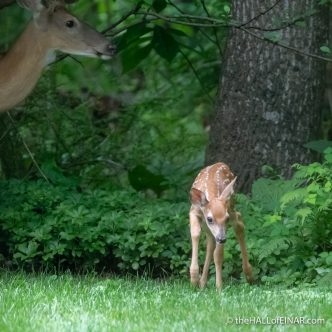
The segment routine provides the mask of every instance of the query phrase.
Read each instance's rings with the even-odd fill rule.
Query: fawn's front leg
[[[253,282],[252,269],[252,268],[249,262],[248,257],[245,241],[244,232],[244,224],[240,213],[235,211],[230,216],[232,220],[233,224],[233,228],[235,232],[235,234],[240,246],[242,257],[242,267],[245,274],[246,278],[249,283]]]
[[[214,259],[216,274],[216,287],[217,289],[221,289],[222,285],[222,265],[224,257],[224,244],[217,244],[214,251]]]
[[[201,231],[201,228],[200,221],[198,212],[193,206],[190,210],[189,216],[190,220],[190,228],[192,243],[192,257],[190,269],[190,273],[191,281],[192,285],[197,286],[199,281],[199,272],[198,253],[199,239]]]
[[[207,230],[206,235],[206,254],[205,261],[201,278],[199,284],[201,288],[204,288],[206,285],[208,279],[209,269],[210,264],[212,259],[213,253],[215,246],[215,240],[212,234]]]

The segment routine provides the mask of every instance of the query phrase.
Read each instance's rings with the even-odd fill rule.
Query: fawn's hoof
[[[201,289],[205,288],[206,284],[207,284],[207,280],[203,280],[202,277],[199,281],[199,286]]]
[[[243,267],[244,274],[245,272],[246,279],[249,284],[251,284],[255,281],[254,280],[252,273],[252,267],[249,263],[249,265],[245,267]]]
[[[191,269],[190,272],[191,284],[194,286],[198,286],[199,282],[199,270],[193,269]]]

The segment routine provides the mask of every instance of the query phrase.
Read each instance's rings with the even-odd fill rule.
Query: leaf
[[[120,40],[117,45],[118,50],[121,51],[129,47],[139,44],[140,44],[139,41],[143,42],[142,37],[148,34],[152,31],[152,29],[147,27],[145,23],[143,22],[144,23],[137,24],[133,26],[128,28],[125,33],[121,36]]]
[[[331,163],[332,163],[332,147],[329,147],[325,149],[324,152],[324,158],[326,162]]]
[[[223,9],[226,14],[229,14],[231,10],[230,6],[228,5],[224,5]]]
[[[301,220],[302,225],[306,219],[312,214],[312,209],[311,209],[307,207],[305,208],[300,209],[296,212],[296,216],[300,218]]]
[[[298,203],[302,201],[307,195],[306,189],[304,188],[299,188],[294,190],[286,192],[282,197],[281,200],[280,199],[282,205],[281,206],[283,210],[288,204],[293,203]]]
[[[160,12],[167,7],[167,2],[164,0],[156,0],[154,1],[152,6],[154,10],[158,13]]]
[[[265,211],[269,212],[273,212],[280,207],[280,201],[284,194],[285,194],[294,188],[294,184],[293,181],[274,180],[262,178],[256,181],[253,185],[252,193],[253,201],[258,203]]]
[[[264,222],[263,227],[266,227],[277,222],[280,222],[282,220],[281,216],[277,215],[267,215],[264,217],[265,223]]]
[[[308,193],[317,193],[320,189],[319,183],[318,185],[316,182],[312,182],[312,183],[308,185],[307,190]]]
[[[185,26],[180,24],[174,23],[171,24],[172,33],[182,36],[192,37],[194,33],[194,31],[192,27],[190,26]]]
[[[304,147],[308,148],[314,151],[321,153],[323,153],[325,149],[329,148],[327,147],[332,147],[332,141],[326,140],[318,140],[314,141],[311,141],[304,145]]]
[[[327,265],[332,267],[332,252],[326,259],[326,261]]]
[[[306,26],[306,22],[303,20],[299,20],[295,22],[295,26],[302,27],[300,28],[305,28]]]
[[[315,205],[317,200],[317,194],[309,194],[304,200],[304,202],[312,205]],[[302,220],[303,222],[303,219]]]
[[[315,269],[319,275],[324,275],[331,272],[331,269],[329,268],[322,268],[320,267]]]
[[[179,47],[178,44],[171,34],[164,29],[164,28],[157,26],[154,29],[154,33],[152,42],[154,48],[158,55],[167,60],[170,64],[179,51]]]
[[[149,55],[152,49],[152,48],[151,44],[148,45],[140,48],[138,44],[137,47],[132,47],[124,52],[123,51],[122,57],[123,73],[125,73],[133,69]]]
[[[138,270],[139,266],[139,263],[138,262],[134,262],[133,264],[132,262],[132,267],[134,270]]]
[[[321,46],[320,48],[321,52],[328,54],[331,54],[331,49],[327,46],[323,45],[325,46]]]
[[[276,43],[280,41],[282,36],[280,32],[272,32],[268,31],[270,32],[264,32],[264,38],[273,42]]]

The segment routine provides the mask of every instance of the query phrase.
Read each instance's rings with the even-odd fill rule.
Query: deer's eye
[[[68,20],[67,22],[66,20],[66,26],[69,28],[73,28],[75,24],[76,23],[72,20]]]
[[[211,217],[207,217],[207,221],[210,225],[211,224],[213,223],[213,218]]]

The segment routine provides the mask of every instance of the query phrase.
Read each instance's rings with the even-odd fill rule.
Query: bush
[[[80,271],[87,269],[104,269],[122,273],[146,273],[155,276],[169,274],[188,274],[191,248],[188,223],[189,201],[176,202],[160,198],[148,198],[131,190],[110,189],[80,190],[76,188],[75,181],[66,181],[62,179],[56,186],[44,182],[12,181],[2,182],[0,191],[1,229],[0,248],[4,248],[5,259],[13,262],[17,266],[46,267],[60,269],[70,268]],[[256,278],[265,282],[292,284],[302,282],[325,284],[330,282],[332,275],[332,149],[327,149],[323,163],[315,163],[306,166],[296,165],[297,170],[292,180],[274,179],[260,179],[254,184],[251,198],[241,195],[237,195],[237,209],[242,213],[246,227],[247,245]],[[223,272],[225,277],[239,277],[241,272],[240,249],[232,231],[229,231],[229,239],[225,248],[225,262]],[[203,235],[201,245],[205,247]],[[201,260],[205,251],[201,250]]]
[[[254,184],[252,198],[248,199],[244,196],[240,196],[239,205],[246,221],[248,233],[248,245],[256,271],[260,275],[262,280],[270,282],[296,283],[301,281],[322,283],[329,283],[332,277],[332,160],[332,149],[326,149],[324,163],[315,163],[308,165],[295,165],[296,172],[291,180],[276,179],[278,180],[260,179]]]
[[[97,190],[81,192],[70,186],[55,186],[42,182],[8,181],[1,184],[0,204],[1,214],[0,221],[2,230],[6,235],[2,242],[7,246],[10,258],[18,266],[25,266],[57,268],[72,268],[78,270],[91,269],[101,267],[111,270],[124,272],[143,271],[147,269],[156,274],[185,271],[188,264],[189,250],[187,219],[187,204],[176,204],[164,201],[145,200],[143,196],[132,191],[116,190],[111,191]]]

